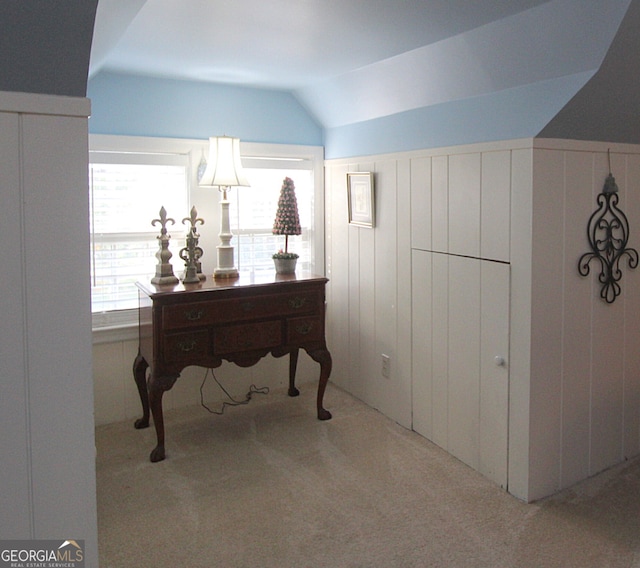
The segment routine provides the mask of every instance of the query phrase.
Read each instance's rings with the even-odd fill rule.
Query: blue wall
[[[92,115],[89,121],[89,133],[181,138],[206,139],[211,136],[224,134],[237,137],[244,141],[308,145],[323,145],[323,129],[289,92],[165,79],[101,72],[89,80],[88,95],[92,102]]]
[[[507,90],[484,96],[427,107],[355,124],[324,130],[305,109],[293,95],[288,92],[136,76],[103,72],[89,81],[88,94],[92,101],[92,115],[89,122],[90,133],[162,137],[206,139],[210,136],[224,134],[236,136],[245,141],[325,146],[325,157],[330,158],[370,155],[488,141],[535,136],[563,106],[590,78],[590,72]]]

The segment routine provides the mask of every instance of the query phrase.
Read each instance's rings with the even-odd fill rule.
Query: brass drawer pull
[[[293,309],[299,309],[305,306],[307,302],[307,299],[303,297],[293,297],[295,298],[290,298],[288,302],[290,307]]]
[[[296,332],[301,335],[305,335],[309,334],[312,330],[313,329],[313,325],[309,323],[304,323],[306,324],[301,324],[295,327]]]
[[[192,339],[193,340],[187,340],[179,342],[176,345],[177,348],[184,353],[186,353],[190,352],[194,350],[197,344],[197,341]]]
[[[190,311],[185,311],[184,314],[185,318],[190,321],[196,321],[202,318],[203,314],[203,310],[192,310]]]

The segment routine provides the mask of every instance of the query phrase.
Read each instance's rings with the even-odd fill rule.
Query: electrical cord
[[[200,388],[200,397],[202,407],[212,414],[222,415],[227,406],[233,407],[247,404],[251,401],[253,394],[262,394],[267,395],[269,392],[269,387],[262,387],[258,388],[253,383],[246,395],[244,400],[237,400],[233,398],[217,378],[213,370],[214,369],[207,368],[202,382]],[[216,383],[222,391],[223,391],[230,401],[223,401],[220,410],[214,410],[208,407],[204,401],[203,389],[209,374],[210,373]]]

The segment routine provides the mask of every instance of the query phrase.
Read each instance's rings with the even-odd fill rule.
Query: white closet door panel
[[[510,223],[511,164],[511,151],[505,151],[482,153],[481,219],[481,258],[509,261]]]
[[[448,328],[449,320],[448,316],[449,278],[448,256],[441,254],[430,254],[432,261],[432,298],[431,302],[432,316],[432,402],[432,441],[444,448],[447,448],[448,430],[448,376],[449,372],[448,349],[449,335]]]
[[[449,451],[471,467],[478,468],[479,437],[480,381],[480,260],[451,256],[449,260],[449,279],[448,388],[448,431]]]
[[[432,216],[431,193],[431,157],[424,157],[422,158],[416,158],[411,160],[411,246],[416,249],[431,250],[431,232]]]
[[[448,156],[437,156],[432,158],[432,217],[431,221],[432,229],[432,250],[440,252],[448,252],[449,229],[448,224],[449,215],[448,210]]]
[[[508,441],[509,348],[509,320],[510,268],[508,264],[484,261],[481,264],[481,284],[480,311],[481,323],[480,392],[480,434],[479,471],[503,487],[507,487]]]
[[[412,322],[412,426],[413,430],[432,440],[432,379],[433,375],[432,326],[432,254],[414,249],[412,263],[412,303],[413,307]]]
[[[480,153],[452,155],[449,158],[449,240],[448,253],[476,257],[480,257],[480,201],[481,157]]]

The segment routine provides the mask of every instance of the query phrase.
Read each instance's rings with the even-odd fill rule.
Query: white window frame
[[[198,167],[202,158],[208,154],[208,140],[121,136],[89,134],[89,150],[93,152],[162,153],[187,155],[189,163],[189,202],[197,207],[198,215],[205,219],[205,225],[200,227],[201,243],[206,250],[203,259],[203,269],[210,279],[216,262],[215,246],[220,243],[218,239],[220,216],[218,192],[198,186]],[[321,276],[325,274],[324,211],[324,147],[244,142],[240,144],[243,166],[248,167],[263,167],[270,162],[280,165],[286,164],[287,160],[303,161],[314,170],[313,219],[314,223],[311,250],[312,272]],[[125,310],[98,314],[94,318],[94,343],[100,343],[137,338],[137,310]],[[172,211],[172,216],[179,215]]]

